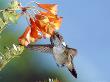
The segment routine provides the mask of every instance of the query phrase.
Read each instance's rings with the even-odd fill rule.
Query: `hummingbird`
[[[26,47],[32,50],[35,50],[39,52],[48,53],[52,53],[58,67],[65,67],[63,66],[67,67],[71,74],[76,78],[77,78],[77,73],[73,64],[73,59],[75,55],[76,57],[77,51],[77,49],[68,47],[68,44],[67,46],[63,38],[63,37],[60,33],[56,32],[54,32],[54,33],[50,38],[50,42],[52,43],[48,44],[43,44],[29,45]]]

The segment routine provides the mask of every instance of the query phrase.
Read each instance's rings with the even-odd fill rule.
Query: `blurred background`
[[[58,68],[51,54],[46,54],[38,53],[38,52],[25,49],[25,50],[22,54],[22,56],[15,58],[7,64],[5,68],[1,71],[0,72],[0,82],[35,82],[41,80],[41,81],[46,80],[48,80],[48,78],[56,78],[60,80],[62,82],[109,82],[110,80],[110,70],[109,72],[110,66],[110,16],[110,0],[44,0],[37,0],[37,2],[44,3],[57,3],[59,6],[59,15],[63,17],[63,22],[61,27],[60,32],[63,35],[66,42],[69,46],[78,49],[78,53],[76,57],[75,57],[73,61],[76,68],[78,74],[78,78],[76,79],[71,75],[67,69],[68,68]],[[1,34],[0,45],[0,51],[4,52],[4,47],[6,46],[10,46],[14,43],[18,44],[18,38],[24,31],[27,25],[27,24],[26,20],[22,17],[20,17],[17,24],[8,24],[8,28]],[[6,8],[8,5],[9,0],[0,0],[0,9]],[[24,7],[30,0],[19,0],[22,4]],[[44,42],[49,43],[48,39],[44,40],[42,40],[37,43],[41,43],[43,44]]]

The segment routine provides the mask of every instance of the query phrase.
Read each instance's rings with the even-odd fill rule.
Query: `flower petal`
[[[57,14],[57,6],[59,5],[55,4],[43,4],[37,3],[38,6],[50,12],[55,15]]]
[[[49,12],[39,11],[41,13],[38,13],[44,16],[47,16],[49,18],[56,18],[58,16],[56,15],[55,15]]]
[[[31,25],[31,31],[30,35],[31,37],[31,41],[34,42],[38,39],[39,39],[39,35],[40,37],[39,32],[40,30],[36,24],[35,19],[34,21],[31,17],[30,19],[30,25],[31,23],[30,27]]]
[[[62,17],[59,17],[58,19],[54,21],[55,29],[58,30],[59,30],[60,27],[62,22]]]
[[[31,28],[32,27],[28,26],[23,34],[23,35],[20,36],[18,40],[22,45],[27,46],[30,42],[30,36]]]

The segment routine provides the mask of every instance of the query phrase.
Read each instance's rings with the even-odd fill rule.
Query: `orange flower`
[[[55,29],[54,29],[54,25],[52,25],[47,17],[45,17],[43,15],[44,19],[40,19],[40,18],[42,18],[42,15],[40,15],[41,17],[39,17],[39,19],[36,20],[36,23],[41,32],[41,31],[44,37],[48,37],[49,38],[53,34],[53,31],[55,31]],[[36,18],[38,18],[37,16]],[[36,15],[39,16],[39,15]]]
[[[44,35],[43,36],[48,38],[52,37],[51,36],[55,30],[53,27],[54,26],[48,23],[45,27]]]
[[[60,27],[62,22],[62,17],[57,18],[56,20],[52,20],[54,21],[53,25],[56,27],[53,27],[57,30],[59,30]]]
[[[57,15],[52,14],[48,12],[44,12],[40,11],[40,14],[44,16],[48,17],[50,23],[53,24],[55,29],[58,30],[59,30],[60,27],[62,22],[62,17],[58,17]]]
[[[36,14],[35,17],[36,19],[41,21],[45,23],[48,23],[49,21],[49,20],[47,16],[39,15],[41,14]]]
[[[30,18],[29,23],[30,21],[30,24],[26,29],[22,36],[20,38],[19,36],[19,41],[22,45],[26,46],[31,42],[37,42],[35,41],[42,38],[42,36],[46,38],[50,38],[54,33],[54,31],[58,30],[60,28],[62,21],[62,17],[58,17],[57,12],[57,5],[55,4],[41,4],[37,3],[38,6],[48,11],[44,12],[45,11],[39,11],[39,12],[37,15],[36,13],[34,18]]]
[[[49,12],[39,11],[39,15],[40,14],[44,16],[46,16],[50,19],[51,18],[56,18],[58,16],[56,15],[55,15]]]
[[[57,14],[57,6],[59,5],[55,4],[43,4],[37,3],[38,6],[42,8],[55,15]]]
[[[40,31],[40,30],[37,25],[36,22],[36,20],[31,18],[30,19],[30,24],[31,28],[34,28],[36,30]]]
[[[23,34],[23,35],[20,36],[18,40],[22,45],[27,46],[30,42],[30,36],[31,28],[32,27],[28,26]]]
[[[36,19],[36,23],[43,34],[43,36],[48,37],[50,37],[53,33],[55,30],[59,30],[60,27],[62,22],[62,17],[58,17],[57,15],[54,15],[48,12],[40,12],[40,14],[35,15],[37,20]]]
[[[38,20],[36,21],[39,26],[38,26],[41,31],[42,33],[42,31],[46,31],[45,26],[46,28],[46,22],[45,24],[42,20]]]
[[[31,30],[30,37],[31,35],[30,39],[33,43],[34,42],[38,39],[41,38],[40,33],[39,35],[40,30],[36,24],[36,22],[31,18],[30,17],[30,22],[31,26],[30,24],[31,28]]]
[[[46,17],[38,14],[34,16],[36,17],[36,19],[36,21],[35,19],[36,24],[42,33],[44,37],[44,33],[45,34],[47,29],[46,29],[48,25],[49,21],[50,20]]]

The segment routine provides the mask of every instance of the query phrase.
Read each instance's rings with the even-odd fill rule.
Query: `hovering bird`
[[[50,40],[51,44],[47,44],[41,45],[40,44],[34,45],[28,45],[27,48],[41,52],[48,53],[52,53],[54,58],[56,61],[56,63],[58,67],[62,67],[66,66],[71,73],[75,78],[77,78],[77,74],[72,61],[74,57],[77,53],[77,50],[73,48],[69,48],[68,45],[67,46],[62,36],[57,32],[55,32],[50,38]]]

